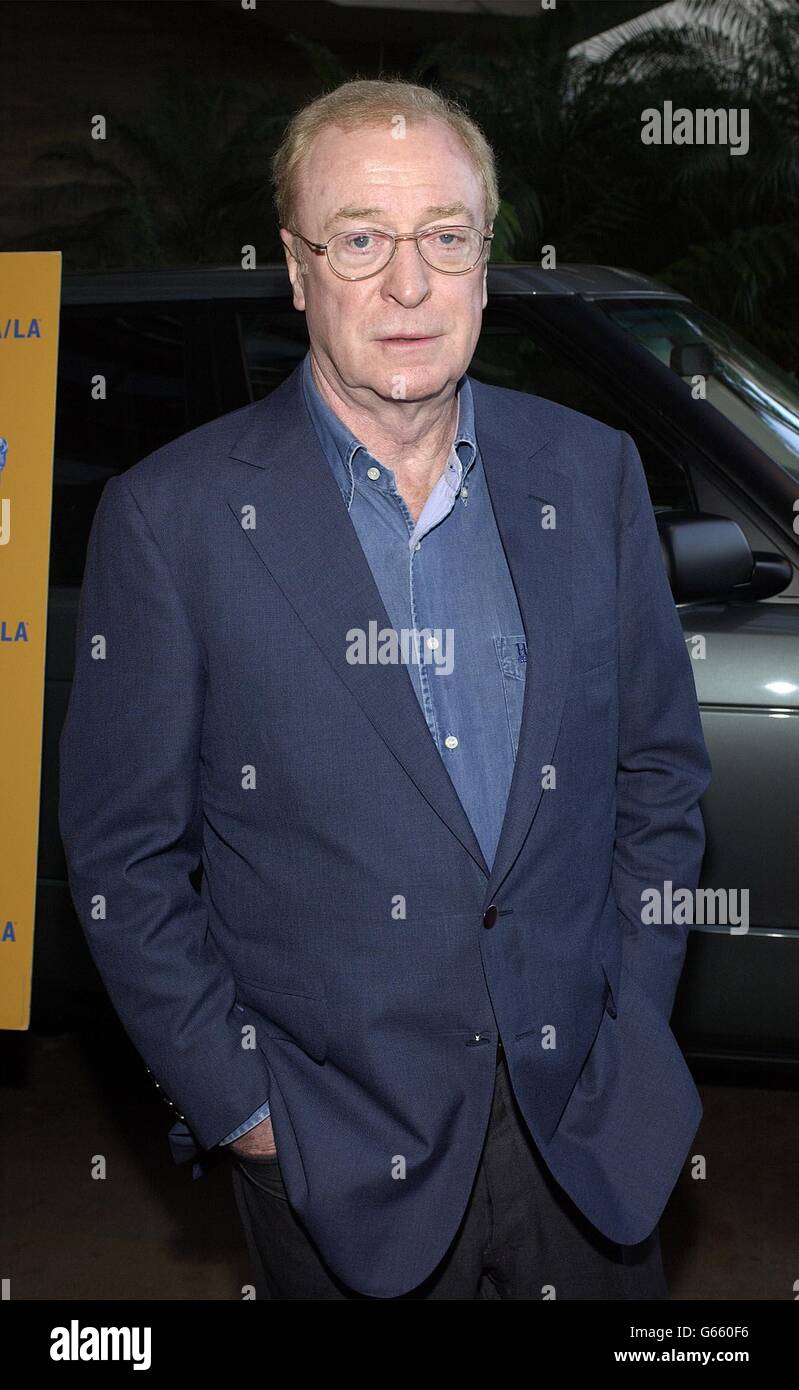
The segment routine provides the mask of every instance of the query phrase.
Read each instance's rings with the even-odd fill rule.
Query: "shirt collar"
[[[314,379],[311,367],[311,353],[307,351],[302,368],[302,384],[305,401],[324,453],[334,473],[349,511],[351,506],[356,477],[363,481],[368,468],[380,465],[381,479],[369,483],[372,487],[379,485],[387,491],[395,490],[394,472],[371,455],[366,447],[336,414],[321,395]],[[444,473],[450,486],[457,492],[475,460],[477,452],[475,432],[473,395],[468,377],[465,373],[457,383],[458,419],[452,448]]]

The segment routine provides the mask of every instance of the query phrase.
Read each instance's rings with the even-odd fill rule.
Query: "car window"
[[[631,303],[612,301],[598,303],[607,315],[690,385],[697,375],[705,376],[706,399],[795,479],[799,479],[799,383],[722,322],[692,304],[676,301]]]
[[[81,584],[91,522],[105,482],[190,428],[187,381],[188,337],[185,317],[180,309],[106,305],[92,308],[64,307],[61,316],[56,410],[50,584],[68,586]],[[105,399],[95,399],[94,379],[101,375],[105,378]]]
[[[533,323],[523,322],[507,308],[489,304],[485,311],[482,331],[469,373],[487,383],[532,393],[579,411],[631,435],[641,456],[647,478],[652,504],[656,510],[676,508],[695,509],[685,470],[642,432],[623,405],[610,396],[599,380],[593,380],[586,370],[579,369],[566,353],[552,345],[547,334]]]
[[[308,340],[305,317],[288,304],[265,311],[259,307],[240,310],[238,315],[239,333],[251,400],[263,399],[284,380],[307,352]]]

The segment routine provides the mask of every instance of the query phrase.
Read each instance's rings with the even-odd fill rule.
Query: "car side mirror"
[[[664,561],[675,603],[723,598],[753,601],[770,597],[783,591],[792,580],[793,572],[790,562],[777,552],[753,551],[738,522],[718,515],[676,510],[668,510],[655,513]]]
[[[670,355],[670,366],[672,370],[682,377],[691,377],[695,375],[712,376],[717,366],[715,357],[712,351],[706,343],[698,341],[674,346]]]

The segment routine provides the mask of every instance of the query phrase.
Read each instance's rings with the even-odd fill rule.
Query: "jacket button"
[[[498,910],[495,904],[492,903],[485,911],[483,917],[483,925],[487,928],[492,928],[496,923],[498,916]]]

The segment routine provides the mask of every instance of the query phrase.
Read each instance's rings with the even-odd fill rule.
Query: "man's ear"
[[[282,242],[292,289],[294,308],[303,312],[305,308],[305,299],[303,283],[304,266],[295,253],[296,237],[286,228],[280,227],[280,238]]]
[[[482,306],[485,309],[488,297],[487,282],[491,243],[489,241],[485,252],[484,275]],[[493,233],[493,222],[485,225],[485,231],[489,233]]]

